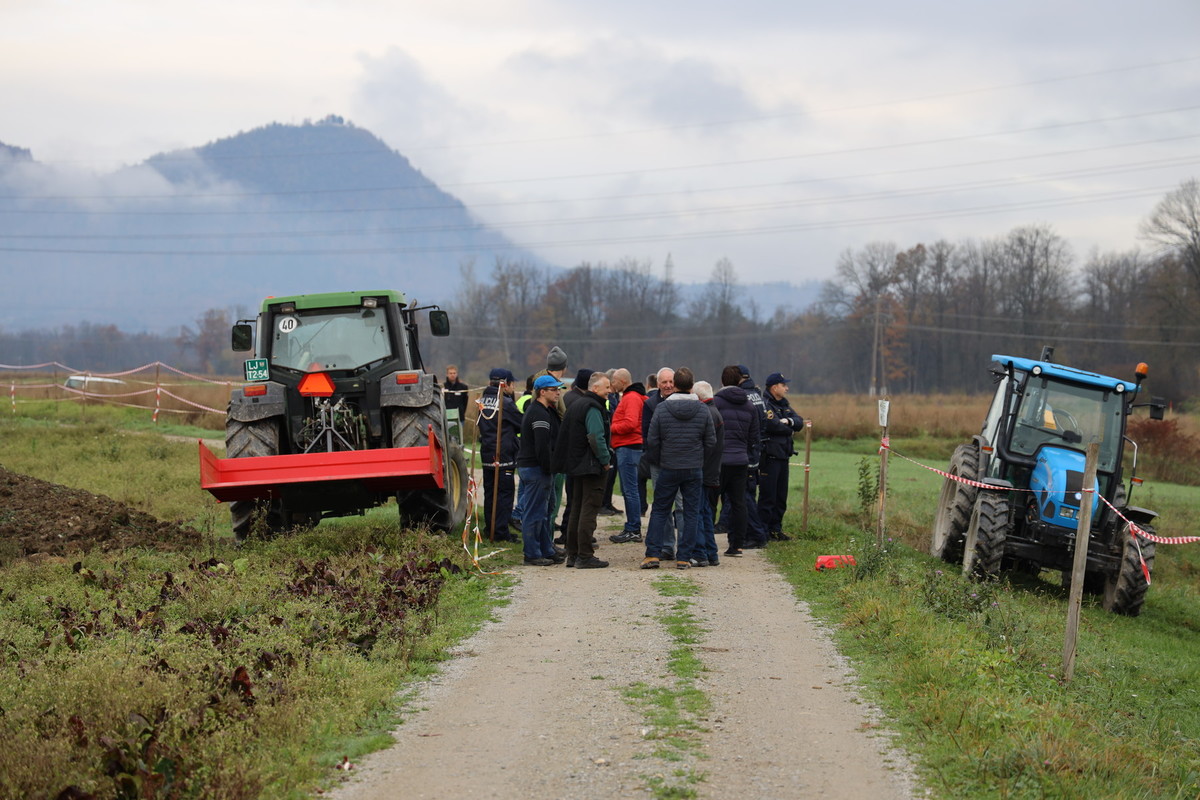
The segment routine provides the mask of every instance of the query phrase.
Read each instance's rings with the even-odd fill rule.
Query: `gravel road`
[[[678,785],[677,769],[704,775],[693,787],[699,798],[835,798],[885,800],[922,795],[904,755],[893,748],[876,712],[856,697],[852,675],[828,638],[759,550],[723,560],[718,568],[640,571],[641,544],[608,544],[607,533],[619,529],[619,518],[600,518],[616,527],[599,531],[599,556],[612,562],[611,568],[593,570],[520,566],[510,602],[479,633],[461,645],[438,676],[416,688],[403,723],[395,730],[396,745],[356,764],[343,785],[330,794],[342,800],[449,797],[544,799],[653,797],[649,784],[658,776]],[[663,759],[645,710],[625,700],[625,690],[634,683],[670,687],[675,680],[666,663],[673,642],[659,618],[675,598],[662,597],[654,582],[668,575],[696,584],[689,609],[705,632],[694,647],[706,669],[695,683],[712,704],[700,723],[699,746],[676,761]]]

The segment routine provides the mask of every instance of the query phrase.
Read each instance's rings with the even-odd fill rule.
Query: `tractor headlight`
[[[1120,394],[1124,393],[1126,386],[1122,383],[1118,383],[1114,388],[1115,393]]]
[[[1032,375],[1037,376],[1041,374],[1043,370],[1040,365],[1034,365],[1031,370]]]

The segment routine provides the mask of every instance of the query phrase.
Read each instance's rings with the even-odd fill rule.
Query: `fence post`
[[[155,409],[152,415],[152,423],[157,424],[160,412],[161,404],[161,391],[160,374],[161,362],[156,361],[155,364]]]
[[[1099,443],[1093,442],[1087,448],[1081,501],[1070,586],[1063,658],[1063,679],[1071,682],[1073,675],[1078,631],[1086,569],[1087,556],[1089,545],[1099,448]]]
[[[802,513],[802,531],[808,532],[809,501],[809,488],[810,484],[812,423],[811,419],[805,419],[805,447],[804,470],[803,498]]]
[[[879,417],[879,423],[882,429],[882,437],[880,451],[879,494],[878,501],[877,536],[877,544],[882,546],[884,542],[887,484],[888,444],[888,418],[890,401],[882,398],[878,401]]]

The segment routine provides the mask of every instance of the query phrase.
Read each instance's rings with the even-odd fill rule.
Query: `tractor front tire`
[[[229,458],[273,456],[280,453],[280,428],[278,419],[271,418],[250,422],[240,422],[228,416],[226,426],[226,453]],[[285,529],[288,516],[280,500],[237,500],[230,502],[232,528],[237,543],[242,543],[256,530],[265,536]]]
[[[975,501],[979,491],[977,487],[967,485],[946,477],[942,487],[931,537],[930,553],[941,558],[948,563],[957,564],[962,562],[965,541]],[[950,475],[974,481],[979,480],[979,451],[973,443],[959,445],[954,452],[947,471]]]
[[[1123,546],[1119,567],[1116,571],[1106,575],[1102,601],[1104,610],[1117,614],[1134,617],[1140,615],[1149,583],[1141,565],[1144,558],[1147,572],[1152,571],[1156,548],[1154,542],[1142,539],[1135,543],[1133,534],[1128,525],[1123,523],[1119,535]],[[1147,533],[1154,534],[1154,529],[1148,525],[1140,525]]]
[[[1010,524],[1010,499],[1005,491],[980,491],[973,510],[965,546],[964,573],[980,578],[994,578],[1000,573]]]

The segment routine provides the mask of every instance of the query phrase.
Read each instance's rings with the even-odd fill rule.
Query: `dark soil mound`
[[[197,532],[163,521],[108,498],[10,472],[0,466],[0,538],[6,550],[24,555],[39,553],[58,556],[98,549],[107,551],[138,547],[166,550],[180,550],[200,544],[200,536]]]

